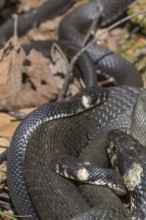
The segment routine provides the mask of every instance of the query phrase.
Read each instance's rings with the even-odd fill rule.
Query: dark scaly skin
[[[146,146],[146,136],[145,138],[146,130],[146,90],[143,90],[140,94],[137,101],[135,106],[134,107],[133,112],[131,118],[131,123],[130,128],[128,132],[130,134],[136,139],[143,145]]]
[[[100,204],[96,207],[92,208],[86,212],[81,214],[77,217],[76,217],[71,220],[90,220],[88,219],[95,220],[128,220],[127,214],[123,212],[123,208],[120,209],[119,207],[117,210],[117,203],[116,205],[117,199],[116,202],[114,197],[113,200],[110,199],[109,202],[106,202],[102,203],[104,204]],[[111,204],[108,203],[111,202],[113,203]]]
[[[17,128],[11,142],[7,160],[8,162],[7,166],[8,168],[8,184],[10,195],[17,210],[21,215],[32,215],[32,219],[37,219],[36,214],[32,205],[28,194],[26,185],[23,174],[23,166],[25,154],[26,146],[27,148],[28,141],[31,136],[35,131],[39,125],[43,124],[45,121],[49,121],[54,120],[58,118],[69,117],[72,115],[75,115],[84,111],[93,105],[101,104],[108,96],[108,91],[104,89],[99,90],[99,92],[93,88],[86,90],[81,92],[83,93],[75,95],[69,102],[57,102],[49,103],[45,104],[28,115]],[[86,101],[88,95],[90,95],[89,103],[87,102],[85,101],[85,107],[84,104],[84,98],[86,97]],[[90,103],[91,101],[94,103]]]
[[[135,103],[137,95],[139,94],[139,90],[135,88],[119,87],[110,89],[110,97],[104,104],[85,113],[83,113],[77,117],[70,117],[65,119],[61,119],[40,125],[32,135],[30,140],[27,145],[28,149],[26,152],[25,165],[25,177],[27,180],[28,189],[35,207],[39,215],[40,219],[49,219],[49,215],[53,219],[70,219],[90,208],[91,205],[98,207],[101,202],[105,203],[105,198],[111,198],[112,201],[109,206],[109,210],[113,207],[116,211],[121,210],[123,216],[125,216],[125,210],[123,210],[123,206],[117,196],[113,194],[111,190],[100,187],[96,190],[94,187],[93,191],[89,186],[83,186],[78,190],[81,190],[84,197],[89,201],[90,197],[94,191],[98,191],[97,198],[95,193],[95,198],[91,196],[91,202],[88,204],[84,201],[82,197],[78,192],[73,184],[64,179],[55,175],[49,166],[48,161],[53,159],[53,155],[57,153],[62,154],[66,154],[83,157],[85,153],[84,148],[88,151],[84,158],[88,155],[87,160],[92,160],[95,164],[99,163],[101,165],[108,166],[108,161],[104,158],[105,154],[103,148],[104,145],[96,149],[94,146],[97,135],[101,141],[105,141],[107,132],[112,129],[117,127],[123,130],[126,130],[130,123],[130,117],[134,103]],[[92,148],[88,148],[88,144]],[[44,159],[39,162],[42,157]],[[41,147],[46,145],[46,148]],[[96,157],[94,152],[97,152]],[[103,135],[102,131],[106,133]],[[100,160],[96,160],[97,157]],[[72,192],[70,196],[70,192]]]

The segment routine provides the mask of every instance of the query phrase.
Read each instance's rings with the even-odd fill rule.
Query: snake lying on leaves
[[[72,156],[78,157],[82,160],[86,160],[99,167],[108,167],[109,163],[104,146],[107,134],[112,129],[119,129],[125,131],[130,127],[130,119],[134,105],[141,90],[138,88],[126,87],[112,87],[99,93],[94,89],[90,89],[78,95],[67,102],[46,104],[36,110],[27,116],[17,129],[12,139],[8,156],[8,186],[12,200],[17,211],[21,215],[30,215],[29,219],[34,220],[38,219],[45,220],[50,219],[52,220],[61,219],[65,220],[70,219],[121,219],[128,219],[127,211],[123,207],[121,200],[108,188],[103,186],[92,186],[84,184],[77,184],[73,181],[69,181],[53,172],[49,164],[56,154],[64,155],[65,154]],[[93,46],[88,51],[94,61],[100,68],[102,72],[108,74],[113,71],[113,75],[120,73],[116,77],[120,84],[124,83],[129,85],[138,86],[142,86],[142,81],[138,73],[133,66],[113,53],[99,46],[95,47]],[[88,17],[90,21],[85,26],[89,26],[96,13],[95,1],[91,1]],[[105,14],[108,18],[108,12],[112,12],[113,6],[110,6],[111,2],[106,0],[102,2],[105,4]],[[119,1],[117,8],[121,9],[123,4],[123,12],[132,1]],[[65,24],[64,19],[60,28],[60,37],[64,39],[62,29]],[[77,32],[75,36],[78,47],[81,39]],[[73,36],[72,30],[68,30],[66,35]],[[84,18],[83,14],[77,10],[76,13]],[[66,20],[69,28],[69,19],[68,15]],[[92,100],[94,106],[90,105],[89,100]],[[70,15],[76,19],[76,14]],[[91,96],[91,91],[97,97]],[[97,102],[99,96],[101,103]],[[106,102],[104,99],[110,96]],[[85,7],[87,12],[87,5]],[[80,101],[78,103],[78,96]]]

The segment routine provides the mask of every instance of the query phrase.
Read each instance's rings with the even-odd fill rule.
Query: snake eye
[[[59,163],[59,169],[61,173],[64,173],[64,171],[66,168],[65,164],[61,163],[60,165]]]
[[[116,145],[114,145],[112,149],[114,153],[117,153],[119,150],[118,146]]]

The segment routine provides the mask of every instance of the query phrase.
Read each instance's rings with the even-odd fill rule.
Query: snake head
[[[81,101],[81,105],[86,109],[89,109],[93,107],[101,104],[107,100],[109,96],[109,91],[107,89],[103,88],[98,89],[98,90],[94,88],[88,88],[90,89],[85,89],[82,93]]]
[[[52,161],[51,161],[50,165],[53,171],[62,176],[66,177],[66,178],[75,180],[82,181],[82,182],[87,181],[90,174],[88,170],[88,167],[90,167],[90,163],[85,161],[83,162],[81,161],[77,158],[67,155],[63,155],[59,157],[59,155],[56,155]]]
[[[90,87],[90,88],[82,90],[82,91],[74,96],[69,100],[66,102],[63,103],[65,108],[65,103],[67,104],[67,109],[63,112],[67,111],[66,116],[72,115],[73,116],[86,111],[87,110],[91,109],[97,106],[102,104],[103,103],[108,99],[109,95],[109,91],[107,89],[103,88],[98,89],[94,87]]]
[[[119,130],[113,130],[108,133],[107,140],[107,152],[110,158],[111,163],[113,167],[114,168],[119,171],[122,176],[127,187],[130,191],[134,190],[137,185],[141,182],[141,176],[143,172],[143,168],[144,166],[140,153],[142,154],[142,152],[140,151],[135,150],[141,146],[139,142],[131,136],[128,134]]]
[[[140,143],[130,135],[126,133],[119,130],[113,130],[108,133],[107,138],[106,147],[107,145],[107,152],[111,161],[112,166],[116,169],[122,174],[126,171],[125,170],[129,168],[134,161],[137,162],[141,161],[140,160],[138,153],[135,148],[135,144],[136,145]]]

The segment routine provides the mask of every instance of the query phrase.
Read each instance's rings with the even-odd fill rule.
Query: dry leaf
[[[4,124],[0,126],[0,136],[5,137],[11,137],[19,123],[20,122],[14,122],[12,123]]]
[[[18,42],[15,38],[11,38],[8,42],[4,48],[0,50],[0,105],[2,106],[7,105],[11,105],[20,108],[37,106],[56,98],[57,94],[57,86],[55,80],[49,71],[49,62],[47,58],[46,58],[40,53],[34,50],[31,51],[30,55],[26,56],[25,51],[20,46]]]
[[[3,184],[4,180],[5,182],[7,178],[6,175],[5,166],[4,165],[0,165],[0,185],[0,189],[4,187],[1,185],[2,182]]]
[[[11,38],[7,43],[4,48],[0,50],[0,104],[3,105],[4,105],[9,102],[10,98],[11,100],[11,104],[14,104],[14,93],[16,99],[16,93],[17,95],[19,91],[20,92],[22,85],[22,78],[21,73],[24,71],[23,62],[26,56],[25,53],[18,43],[15,38]]]
[[[5,113],[0,113],[0,146],[2,146],[2,148],[0,148],[0,153],[4,151],[5,147],[8,147],[10,142],[10,140],[14,132],[18,125],[19,125],[20,121],[15,121],[15,118]],[[28,108],[26,109],[21,109],[21,111],[27,114],[28,114],[34,110],[34,108]]]
[[[21,11],[26,12],[34,8],[36,8],[46,1],[47,0],[19,0],[20,4],[19,2],[18,11],[19,12],[23,12]]]
[[[26,103],[24,107],[33,106],[37,106],[47,102],[56,98],[58,90],[57,89],[57,85],[55,80],[51,73],[49,71],[49,60],[43,56],[42,55],[41,53],[34,50],[32,50],[26,61],[25,70],[24,74],[26,74],[26,81],[28,76],[29,86],[28,83],[23,85],[22,93],[18,96],[20,97],[21,95],[21,100],[22,100]],[[29,105],[25,102],[27,102],[27,97],[29,97]],[[29,66],[27,63],[28,61],[30,64]]]
[[[52,74],[55,74],[60,73],[64,75],[66,75],[69,68],[69,62],[61,48],[55,43],[52,45],[51,52],[51,58],[53,62],[53,63],[50,64],[49,67],[51,71]]]
[[[8,139],[9,138],[0,137],[0,147],[1,145],[0,151],[0,155],[6,148],[7,147],[9,146],[10,142]]]

